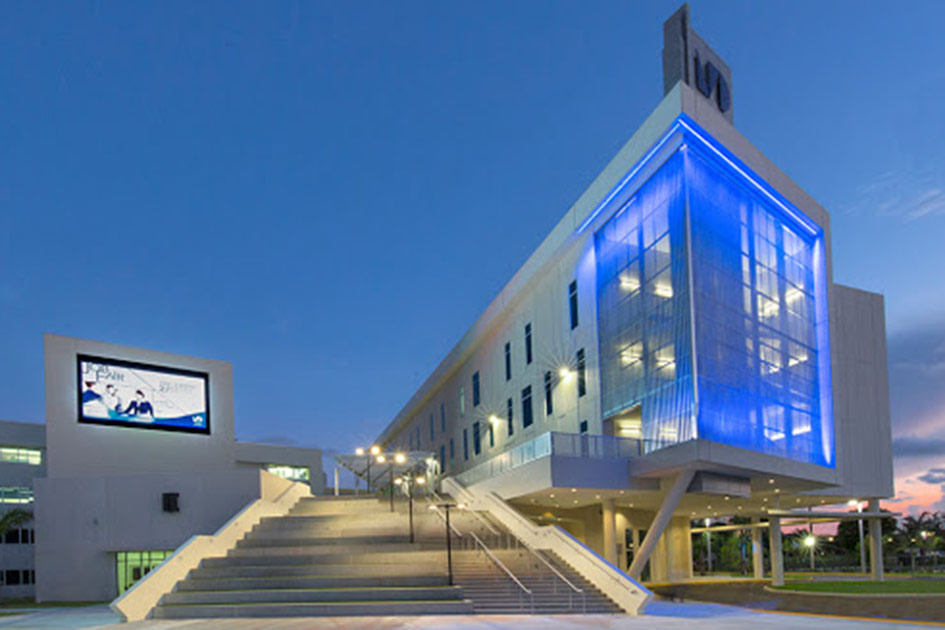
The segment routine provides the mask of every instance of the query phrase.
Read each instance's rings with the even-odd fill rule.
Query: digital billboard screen
[[[209,403],[209,376],[205,373],[107,358],[79,355],[77,359],[79,422],[95,424],[208,434],[210,430]]]

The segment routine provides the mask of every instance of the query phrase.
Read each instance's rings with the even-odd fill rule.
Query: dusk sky
[[[36,422],[44,420],[42,333],[48,332],[230,361],[234,365],[237,437],[349,450],[377,435],[660,100],[662,25],[680,2],[228,2],[24,2],[0,4],[0,357],[0,418]],[[732,67],[735,126],[832,214],[834,281],[885,293],[898,498],[885,506],[900,510],[945,509],[945,54],[944,2],[769,2],[690,2],[694,27]]]

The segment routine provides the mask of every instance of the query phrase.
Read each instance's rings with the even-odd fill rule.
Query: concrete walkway
[[[696,623],[700,630],[793,630],[803,625],[804,629],[845,630],[887,630],[895,628],[914,628],[940,624],[864,620],[796,614],[770,613],[715,604],[657,602],[649,604],[646,616],[630,617],[609,615],[513,616],[461,616],[306,618],[179,620],[160,620],[121,624],[106,606],[65,609],[52,609],[11,617],[0,617],[0,629],[60,630],[78,628],[89,630],[310,630],[323,628],[333,630],[358,630],[368,627],[378,630],[570,630],[692,630]]]

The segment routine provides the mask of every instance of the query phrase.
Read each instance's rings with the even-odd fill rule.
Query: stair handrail
[[[446,523],[446,518],[437,504],[438,503],[442,502],[437,495],[434,494],[437,500],[435,503],[428,495],[427,499],[430,504],[430,509]],[[463,534],[458,530],[454,522],[449,522],[450,529],[457,537],[462,538]]]
[[[535,549],[525,541],[511,533],[510,534],[514,539],[524,547],[566,585],[572,592],[580,595],[582,599],[582,612],[586,612],[586,594],[583,589],[576,586]],[[472,513],[481,522],[487,522],[474,510],[466,510]],[[499,531],[487,524],[487,528],[495,535],[501,535]],[[442,502],[441,498],[434,490],[430,493],[435,497],[438,502]]]
[[[580,594],[582,601],[582,613],[586,611],[586,595],[585,591],[574,584],[556,568],[539,552],[526,542],[516,537],[522,545],[526,549],[535,557],[549,569],[575,593]]]
[[[501,536],[500,532],[475,510],[470,509],[466,512],[472,513],[473,517],[483,525],[492,534],[496,536]],[[436,491],[431,489],[430,493],[438,503],[442,503],[443,499]]]
[[[506,573],[509,578],[520,588],[522,592],[528,596],[532,613],[534,613],[534,601],[533,592],[524,585],[514,574],[481,540],[475,533],[470,531],[468,533],[472,538],[481,548],[490,560]]]

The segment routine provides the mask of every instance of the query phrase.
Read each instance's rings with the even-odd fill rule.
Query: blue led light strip
[[[627,186],[680,128],[684,129],[693,137],[698,140],[716,156],[724,162],[810,234],[817,237],[822,231],[806,217],[787,205],[754,177],[734,159],[708,139],[697,129],[697,125],[683,114],[677,117],[669,128],[656,143],[615,186],[605,199],[598,204],[577,230],[578,233],[582,233]]]
[[[596,207],[578,229],[578,233],[583,232],[610,203],[627,185],[633,178],[649,161],[662,147],[680,127],[680,120],[678,117],[671,126],[649,152],[642,158],[636,164],[613,189],[609,195]]]

